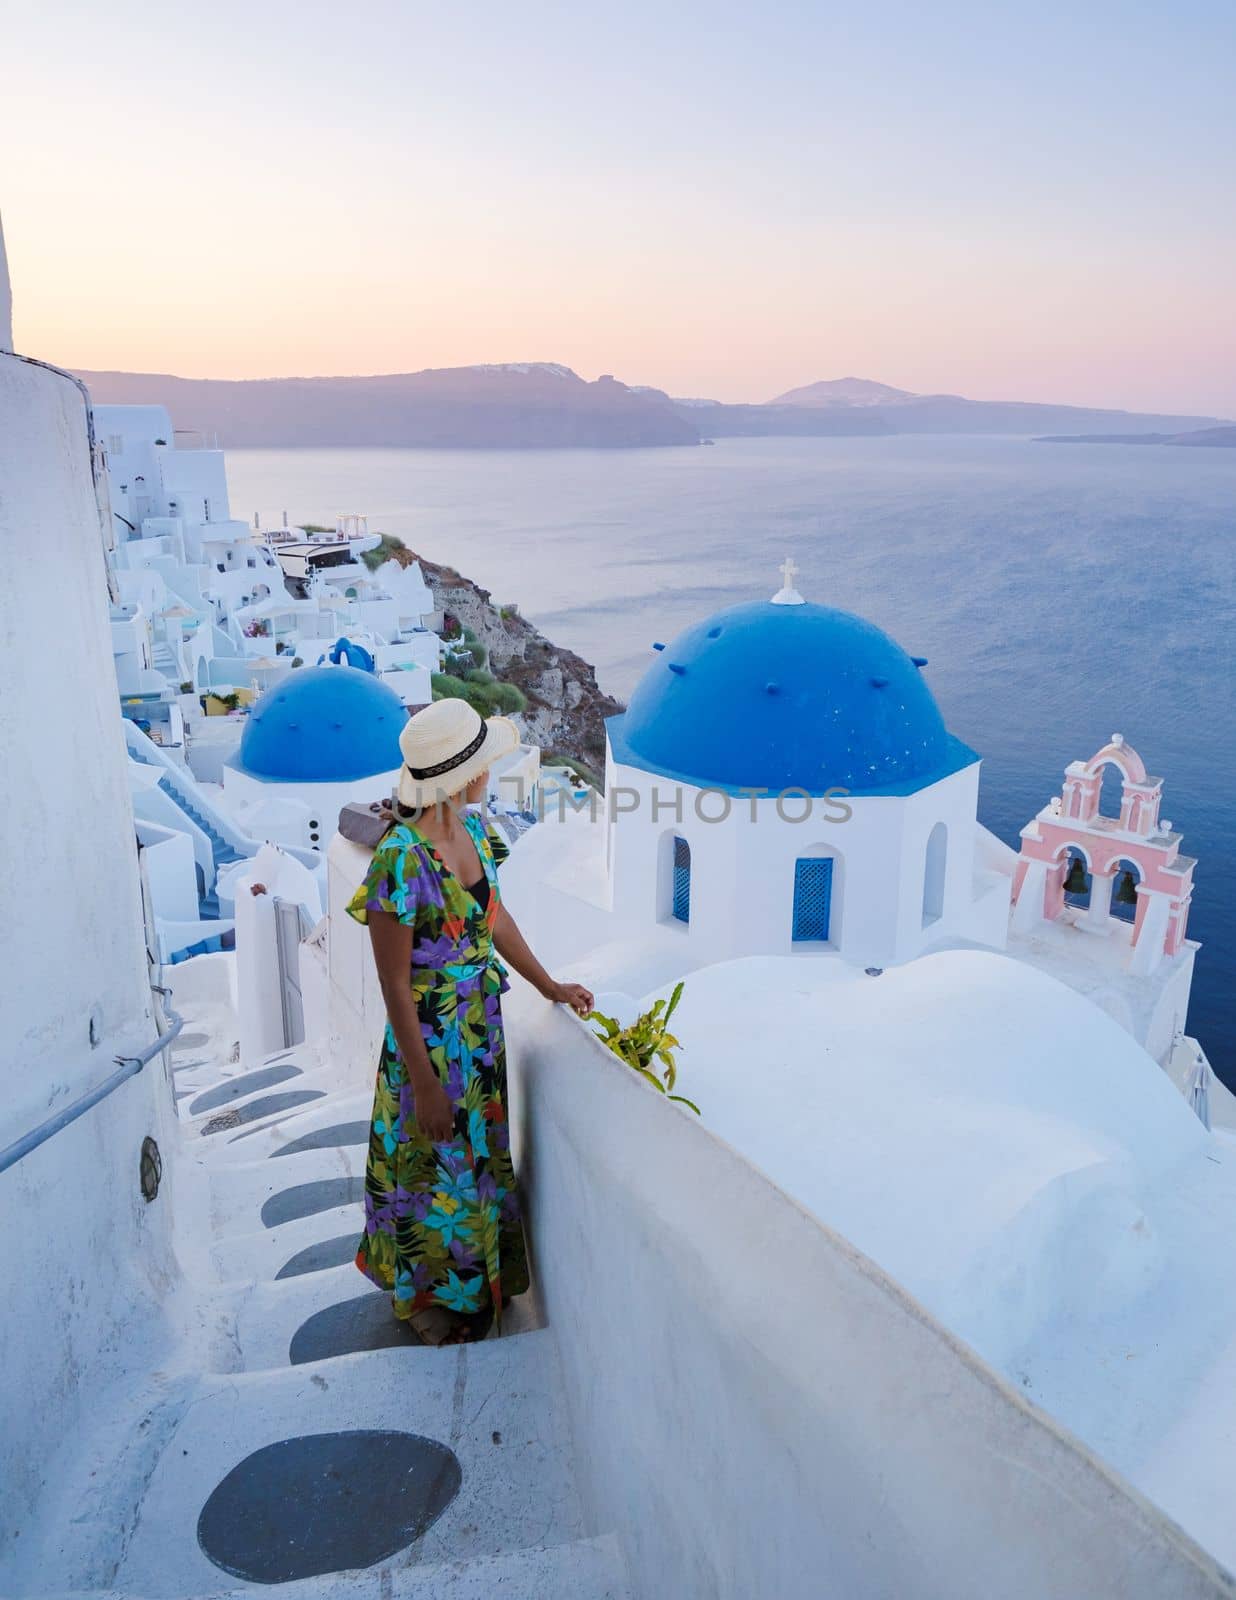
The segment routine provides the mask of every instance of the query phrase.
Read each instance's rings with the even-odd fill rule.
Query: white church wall
[[[607,802],[612,818],[609,845],[615,921],[636,928],[661,923],[679,927],[693,965],[746,953],[837,953],[857,965],[890,965],[911,959],[940,940],[975,936],[973,865],[978,773],[974,766],[907,797],[809,797],[793,791],[780,798],[755,798],[703,790],[612,761],[607,770]],[[820,942],[793,939],[796,862],[823,855],[833,858],[828,940]],[[927,846],[933,829],[942,824],[947,833],[940,914],[924,925],[923,896]],[[672,837],[684,838],[691,850],[691,902],[689,923],[677,922],[671,913]],[[981,924],[1000,940],[1000,916],[985,912]]]
[[[897,960],[910,960],[936,945],[962,939],[1002,947],[1007,922],[1009,878],[996,874],[976,874],[979,826],[976,821],[980,770],[977,763],[905,798],[898,893]],[[938,855],[929,865],[933,836],[943,839],[943,873],[936,915],[925,914],[925,890],[939,863]]]
[[[225,763],[222,770],[225,801],[229,813],[249,836],[324,852],[337,830],[339,812],[352,801],[367,803],[390,798],[398,778],[397,770],[367,778],[336,783],[304,783],[262,780],[246,772],[236,763]]]
[[[869,1260],[803,1210],[720,1140],[645,1086],[568,1015],[519,987],[509,1000],[516,1131],[539,1287],[559,1341],[587,1516],[596,1531],[620,1528],[636,1593],[744,1599],[763,1594],[803,1595],[805,1571],[846,1600],[913,1594],[917,1600],[982,1600],[1012,1594],[1174,1600],[1231,1593],[1216,1564],[1173,1524],[956,1340]]]
[[[0,354],[0,548],[31,539],[44,554],[41,562],[13,566],[0,590],[0,627],[6,642],[6,692],[0,699],[0,796],[9,843],[0,891],[0,1149],[8,1146],[108,1079],[118,1056],[137,1055],[156,1038],[147,971],[133,819],[112,667],[108,599],[83,397],[69,377]],[[159,1058],[0,1175],[0,1279],[5,1287],[4,1373],[24,1401],[6,1408],[0,1439],[0,1544],[17,1535],[55,1466],[55,1451],[70,1443],[111,1373],[119,1346],[142,1334],[158,1359],[161,1300],[177,1269],[170,1249],[171,1179],[149,1205],[138,1190],[140,1148],[147,1134],[161,1142],[173,1116],[165,1070]],[[57,649],[48,651],[43,593],[48,571],[56,573]]]

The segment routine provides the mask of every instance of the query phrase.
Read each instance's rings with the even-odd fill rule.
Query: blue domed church
[[[943,938],[1003,945],[1008,878],[982,866],[988,835],[977,824],[979,756],[949,732],[924,676],[925,658],[911,656],[877,626],[846,612],[806,601],[792,585],[793,563],[786,563],[784,587],[770,600],[733,605],[689,627],[670,643],[659,644],[625,711],[608,722],[606,868],[613,912],[624,922],[651,921],[677,931],[691,945],[691,964],[753,953],[837,953],[864,966],[907,961]]]
[[[409,712],[396,694],[371,673],[341,664],[297,670],[260,696],[247,720],[238,751],[223,769],[225,798],[238,823],[253,837],[320,850],[335,832],[339,810],[352,800],[370,801],[391,794],[401,763],[398,739]]]

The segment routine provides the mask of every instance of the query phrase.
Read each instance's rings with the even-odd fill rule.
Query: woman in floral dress
[[[528,1287],[527,1265],[509,1139],[505,1052],[499,995],[509,986],[496,950],[545,997],[587,1015],[593,998],[583,986],[553,981],[533,955],[501,900],[496,870],[508,847],[463,805],[484,798],[489,764],[518,744],[518,731],[506,718],[483,719],[466,701],[439,700],[408,720],[400,740],[404,761],[397,812],[347,910],[369,928],[388,1017],[378,1067],[366,1176],[366,1225],[355,1263],[374,1283],[391,1292],[396,1316],[408,1320],[425,1343],[442,1344],[483,1337],[506,1303]]]

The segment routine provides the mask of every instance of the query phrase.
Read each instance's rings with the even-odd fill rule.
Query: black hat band
[[[442,775],[460,766],[478,751],[485,741],[488,731],[487,725],[482,721],[481,730],[473,740],[462,750],[447,760],[430,767],[416,768],[408,765],[407,770],[412,777],[419,781]]]

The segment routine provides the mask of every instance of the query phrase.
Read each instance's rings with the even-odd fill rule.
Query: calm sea
[[[779,584],[778,564],[792,552],[806,597],[860,613],[889,631],[908,651],[931,658],[927,675],[952,731],[984,755],[981,814],[987,825],[1015,846],[1019,829],[1059,787],[1063,768],[1121,731],[1165,782],[1163,813],[1185,834],[1183,849],[1199,859],[1189,933],[1201,941],[1189,1024],[1228,1083],[1236,1085],[1233,978],[1236,961],[1236,813],[1230,792],[1236,743],[1236,451],[1131,446],[1045,445],[1022,439],[898,437],[889,439],[721,440],[712,448],[614,451],[506,452],[367,450],[234,450],[227,455],[234,516],[330,522],[338,512],[359,511],[431,559],[450,563],[596,665],[602,686],[625,697],[650,657],[651,644],[718,606],[771,594]]]

